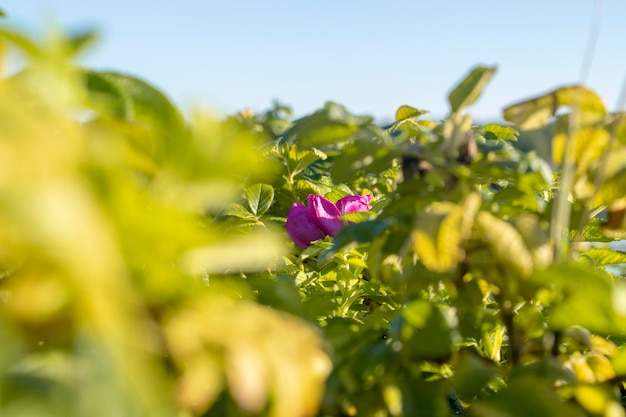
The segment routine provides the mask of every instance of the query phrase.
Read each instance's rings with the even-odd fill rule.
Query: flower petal
[[[348,196],[341,199],[337,201],[336,205],[339,210],[341,214],[345,214],[355,212],[362,212],[370,210],[372,208],[370,203],[372,196],[370,195],[365,195],[363,196]]]
[[[341,214],[336,205],[319,195],[314,195],[312,194],[307,197],[309,218],[325,233],[329,235],[334,236],[340,231],[343,226],[343,222],[341,219]]]
[[[324,232],[310,219],[309,210],[301,203],[295,203],[290,209],[287,216],[286,229],[288,234],[297,245],[303,248],[310,246],[311,242],[316,240],[321,239],[325,236]]]

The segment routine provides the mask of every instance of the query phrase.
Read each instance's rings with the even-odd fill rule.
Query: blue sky
[[[82,58],[81,64],[98,69],[115,70],[139,76],[161,89],[186,111],[198,104],[207,105],[224,114],[248,107],[256,112],[268,108],[275,98],[292,106],[298,116],[312,112],[328,100],[340,102],[357,114],[371,114],[380,119],[389,119],[399,105],[406,104],[430,110],[433,117],[443,117],[448,111],[446,97],[451,87],[476,64],[497,65],[498,71],[482,98],[470,110],[478,118],[497,118],[505,105],[561,85],[578,82],[591,26],[595,2],[590,0],[462,1],[301,0],[231,1],[196,0],[156,1],[14,0],[1,6],[13,22],[37,31],[52,19],[67,29],[94,28],[102,35],[94,48]],[[603,0],[599,36],[587,84],[603,97],[608,107],[613,110],[626,73],[626,0]]]

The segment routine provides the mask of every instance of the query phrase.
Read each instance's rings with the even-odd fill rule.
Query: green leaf
[[[617,376],[626,377],[626,345],[622,345],[616,354],[610,358],[612,365]]]
[[[449,405],[446,399],[446,386],[444,381],[426,381],[415,378],[403,378],[398,375],[400,373],[395,373],[385,378],[382,388],[382,394],[383,400],[391,416],[413,416],[446,417],[450,415]],[[358,415],[390,415],[385,412],[383,413],[370,414],[371,407],[367,408],[363,408]]]
[[[596,242],[612,242],[616,240],[615,238],[609,237],[603,232],[603,228],[605,224],[605,222],[598,218],[591,219],[583,230],[580,237],[583,241]]]
[[[486,85],[495,73],[497,67],[477,67],[471,71],[469,75],[454,88],[449,94],[449,100],[453,114],[472,104],[478,99]]]
[[[72,55],[76,55],[82,52],[96,41],[98,37],[96,32],[91,30],[87,30],[74,33],[69,35],[68,42],[72,51]]]
[[[503,115],[505,120],[515,124],[525,130],[538,129],[545,126],[548,122],[562,106],[576,107],[582,114],[594,115],[597,117],[603,117],[606,113],[604,104],[600,98],[592,91],[582,86],[571,86],[559,88],[543,95],[511,105],[504,109]]]
[[[310,115],[298,120],[294,124],[283,136],[283,141],[290,141],[297,138],[299,146],[303,148],[333,144],[344,141],[353,136],[362,129],[372,125],[372,118],[368,116],[353,116],[345,107],[332,102],[327,102],[323,108]]]
[[[609,265],[614,265],[619,264],[626,263],[626,252],[602,248],[594,248],[579,254],[583,257],[586,258],[590,261],[593,266],[599,267]]]
[[[428,111],[424,110],[417,109],[413,107],[406,105],[402,105],[397,109],[395,116],[395,121],[397,122],[411,118],[416,118],[420,116],[428,113]]]
[[[340,155],[335,158],[331,173],[334,183],[347,183],[356,179],[361,175],[371,173],[380,173],[390,168],[393,164],[394,159],[399,156],[399,152],[388,147],[383,146],[367,140],[360,140],[345,146]]]
[[[513,141],[517,141],[518,139],[519,132],[513,128],[491,123],[493,124],[488,124],[483,127],[482,132],[484,137],[489,140],[494,140],[501,139]]]
[[[368,220],[372,217],[373,213],[369,212],[351,212],[353,213],[348,213],[341,216],[342,220],[349,221],[347,222],[357,223],[362,222]]]
[[[451,353],[453,342],[452,330],[440,308],[431,302],[424,300],[416,300],[409,303],[403,310],[401,315],[392,321],[391,328],[394,339],[402,341],[407,353],[420,359],[431,360],[446,358]]]
[[[27,37],[20,33],[11,30],[7,28],[0,28],[0,37],[4,38],[19,48],[23,52],[32,58],[39,57],[43,54],[39,46]]]
[[[226,216],[231,216],[240,218],[245,219],[252,219],[256,216],[246,208],[240,204],[236,203],[228,204],[220,214]]]
[[[154,137],[160,139],[155,151],[157,159],[163,159],[171,152],[175,152],[178,145],[187,138],[186,124],[181,113],[164,94],[146,82],[132,76],[111,72],[97,72],[83,69],[82,73],[85,87],[95,98],[106,97],[107,101],[115,105],[108,108],[110,115],[128,121],[136,123],[147,129]]]
[[[469,402],[473,400],[487,384],[498,372],[496,365],[492,362],[487,361],[487,360],[469,352],[462,352],[457,364],[455,365],[454,382],[454,390],[458,397],[465,402]]]
[[[274,190],[272,186],[265,184],[255,184],[245,188],[244,190],[249,208],[252,213],[257,216],[263,215],[270,207],[274,198]]]
[[[327,160],[327,154],[318,149],[313,147],[303,151],[298,151],[297,147],[294,143],[290,148],[289,153],[289,167],[292,177],[298,174],[310,166],[310,165],[319,160]]]
[[[503,416],[512,417],[585,417],[586,415],[581,409],[560,399],[553,387],[542,378],[526,376],[511,380],[508,387],[501,390],[495,394],[478,401],[471,407],[472,415],[480,417],[499,417]]]
[[[626,328],[623,317],[618,316],[613,306],[617,301],[616,292],[611,278],[605,271],[576,264],[564,265],[554,265],[544,271],[537,272],[533,277],[534,282],[544,285],[549,285],[553,290],[555,294],[562,294],[562,298],[554,301],[548,313],[548,324],[551,329],[558,330],[564,330],[573,326],[580,326],[601,334],[626,335]]]

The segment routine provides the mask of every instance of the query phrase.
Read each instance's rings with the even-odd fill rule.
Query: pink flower
[[[309,246],[314,241],[322,238],[327,235],[334,236],[342,229],[344,222],[341,218],[342,214],[367,211],[371,209],[371,195],[361,196],[348,196],[341,199],[335,204],[319,195],[310,194],[307,198],[308,207],[301,203],[295,203],[290,209],[287,217],[286,228],[289,235],[298,246],[305,248]]]

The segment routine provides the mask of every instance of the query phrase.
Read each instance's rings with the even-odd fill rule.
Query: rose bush
[[[307,206],[300,202],[294,204],[290,209],[287,217],[286,228],[289,235],[294,242],[299,246],[306,249],[314,241],[322,238],[328,235],[334,236],[342,229],[344,222],[341,218],[342,215],[354,212],[363,212],[371,209],[371,195],[357,196],[348,196],[338,200],[335,204],[319,195],[310,194],[307,198]]]

